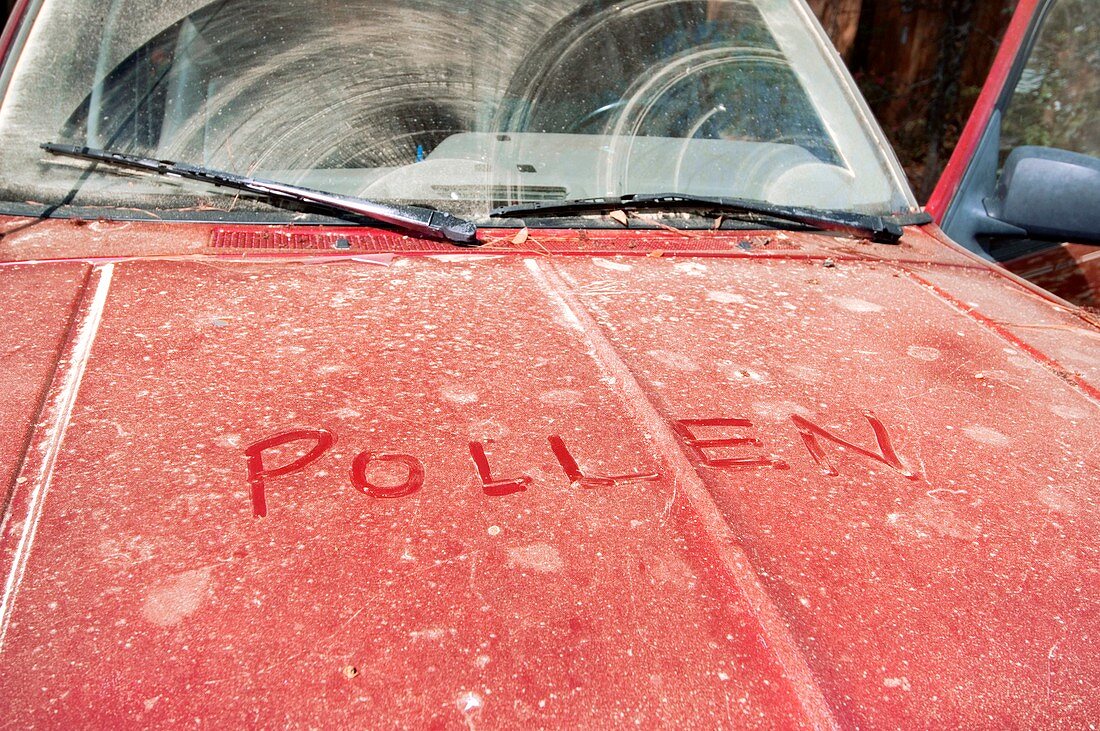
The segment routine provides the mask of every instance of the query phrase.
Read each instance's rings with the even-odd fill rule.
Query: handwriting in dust
[[[761,469],[789,470],[787,463],[766,452],[755,423],[751,419],[719,417],[675,420],[671,424],[672,430],[699,463],[718,470]],[[336,434],[324,428],[299,428],[280,432],[251,444],[245,450],[250,499],[254,517],[267,517],[266,485],[268,480],[301,471],[323,457],[336,443]],[[358,452],[352,461],[350,479],[352,486],[367,497],[382,499],[396,499],[412,496],[424,487],[427,471],[422,461],[413,455],[367,451]],[[887,428],[873,412],[864,410],[863,415],[870,425],[877,449],[864,448],[798,415],[792,415],[790,419],[813,461],[824,476],[834,477],[839,475],[822,444],[824,439],[854,453],[883,464],[910,479],[919,479],[895,451]],[[661,480],[661,473],[656,469],[641,469],[619,475],[595,475],[582,469],[574,452],[559,435],[548,436],[549,447],[570,486],[592,490],[634,482]],[[469,454],[485,496],[503,497],[526,491],[533,479],[526,475],[504,478],[494,475],[484,443],[472,441],[468,444]],[[369,479],[370,467],[379,463],[395,464],[407,474],[400,484],[379,485]],[[265,462],[265,453],[299,442],[313,443],[307,452],[282,465],[272,466]]]

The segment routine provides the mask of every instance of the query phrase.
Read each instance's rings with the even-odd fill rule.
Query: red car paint
[[[1100,304],[1096,294],[1100,292],[1100,249],[1095,245],[1064,243],[1058,246],[1003,262],[1003,266],[1042,287],[1058,294],[1073,302]]]
[[[0,718],[10,726],[338,726],[462,728],[658,725],[721,727],[1090,726],[1100,722],[1100,459],[1100,327],[1089,314],[951,244],[934,226],[909,228],[898,247],[830,235],[765,232],[562,231],[486,232],[489,244],[473,252],[376,230],[0,218],[0,406],[4,509],[0,543]]]
[[[3,578],[0,707],[9,723],[58,726],[272,725],[477,727],[646,725],[747,726],[1087,726],[1100,716],[1099,652],[1100,329],[1079,310],[1058,303],[945,242],[935,227],[911,228],[896,248],[819,233],[536,231],[520,246],[509,232],[489,232],[490,248],[472,253],[379,231],[340,231],[353,248],[336,253],[327,230],[6,219],[0,247],[5,393],[4,467],[13,477],[0,547]]]

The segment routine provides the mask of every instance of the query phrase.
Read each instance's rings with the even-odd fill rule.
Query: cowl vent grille
[[[218,229],[213,232],[209,246],[213,249],[261,253],[280,252],[322,251],[340,254],[377,253],[407,250],[426,251],[453,251],[454,247],[445,243],[417,238],[406,238],[400,235],[382,232],[355,232],[324,230],[297,231],[281,229]]]
[[[514,244],[515,231],[483,229],[480,234],[486,245],[481,248],[459,248],[444,242],[391,232],[364,230],[226,227],[214,230],[207,248],[211,253],[245,255],[300,255],[306,253],[349,256],[386,253],[411,254],[500,253],[504,251],[563,254],[673,255],[677,254],[755,256],[797,251],[802,248],[792,240],[757,235],[698,231],[686,232],[591,230],[580,231],[532,229],[526,242],[521,245]]]

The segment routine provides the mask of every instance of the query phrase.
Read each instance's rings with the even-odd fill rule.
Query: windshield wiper
[[[258,194],[270,199],[298,202],[336,214],[352,214],[435,238],[442,238],[459,246],[475,246],[480,244],[477,238],[477,228],[474,223],[447,213],[424,207],[377,202],[266,180],[246,177],[198,166],[70,145],[47,143],[40,146],[50,153],[95,161],[171,177],[184,178]]]
[[[712,197],[670,193],[666,194],[641,194],[612,197],[540,202],[499,208],[490,212],[490,218],[507,218],[561,217],[622,211],[698,211],[759,221],[764,218],[792,222],[823,230],[842,232],[873,240],[880,243],[897,243],[903,235],[902,224],[886,217],[846,211],[827,210],[795,206],[787,206],[740,198]]]

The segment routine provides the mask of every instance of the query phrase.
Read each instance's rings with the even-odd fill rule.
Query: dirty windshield
[[[292,214],[199,182],[152,177],[49,155],[38,146],[49,141],[171,160],[368,199],[426,205],[488,223],[487,212],[501,205],[628,194],[667,193],[728,197],[876,214],[908,212],[915,205],[892,155],[802,0],[593,0],[425,0],[415,3],[392,0],[231,0],[161,3],[150,0],[74,1],[45,0],[20,48],[0,113],[0,195],[9,211],[35,204],[55,211],[97,209],[108,214],[210,212],[229,220],[258,213],[286,219]]]

